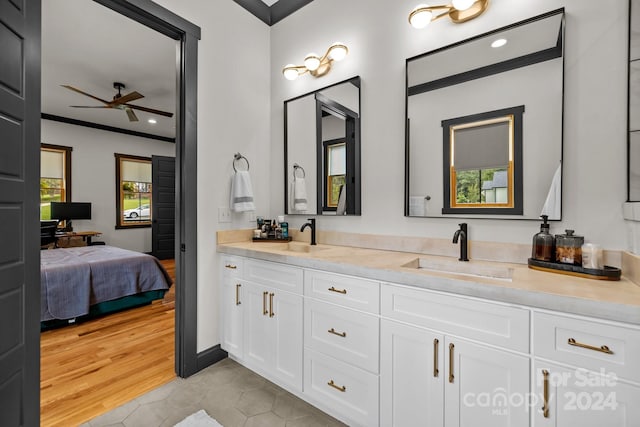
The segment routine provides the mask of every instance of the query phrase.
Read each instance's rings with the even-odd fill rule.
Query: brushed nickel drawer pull
[[[336,329],[332,328],[328,330],[328,334],[329,333],[345,338],[346,336],[346,332],[343,332],[341,333],[334,330]]]
[[[328,290],[334,292],[342,294],[347,294],[347,290],[345,289],[337,289],[333,286],[329,288],[328,289]]]
[[[237,266],[230,264],[226,264],[225,267],[229,269],[237,269]]]
[[[236,305],[241,305],[241,302],[239,298],[239,292],[240,288],[242,285],[240,284],[236,284]]]
[[[549,370],[542,370],[543,378],[543,405],[542,409],[544,418],[549,418]]]
[[[263,315],[267,315],[269,313],[266,306],[267,304],[267,297],[268,293],[269,292],[265,291],[263,293]]]
[[[455,347],[453,343],[450,343],[449,348],[449,383],[453,383],[454,381],[454,347]]]
[[[574,346],[583,348],[600,352],[608,354],[614,354],[614,353],[608,346],[604,345],[603,345],[599,347],[589,345],[578,342],[573,338],[569,338],[568,340],[568,344]]]
[[[275,316],[275,314],[273,311],[273,298],[275,294],[274,293],[270,293],[269,296],[269,317],[271,318]]]
[[[434,354],[433,358],[434,360],[433,371],[433,375],[434,377],[438,377],[439,373],[438,364],[438,349],[439,341],[436,337],[433,342],[434,350]]]
[[[333,380],[330,380],[327,384],[332,387],[340,391],[341,392],[346,392],[346,386],[339,386],[335,384]]]

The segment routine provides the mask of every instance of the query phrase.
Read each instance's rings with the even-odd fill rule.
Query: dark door
[[[0,235],[2,239],[0,246],[0,426],[39,426],[39,312],[40,302],[39,235],[40,93],[40,0],[0,0]]]
[[[152,255],[160,259],[171,259],[175,258],[175,157],[152,156]]]

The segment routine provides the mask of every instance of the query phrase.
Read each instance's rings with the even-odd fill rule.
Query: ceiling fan
[[[125,111],[130,121],[132,122],[139,121],[133,110],[138,110],[167,117],[172,117],[173,113],[158,110],[128,103],[130,102],[145,97],[136,91],[130,93],[125,95],[121,95],[121,90],[125,88],[124,83],[114,82],[112,86],[119,91],[114,96],[112,101],[105,100],[68,85],[61,85],[66,88],[84,95],[101,102],[105,105],[99,106],[82,106],[74,105],[69,107],[78,108],[109,108],[123,110]]]

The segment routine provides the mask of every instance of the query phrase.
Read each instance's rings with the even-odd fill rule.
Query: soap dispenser
[[[550,262],[554,260],[554,236],[549,233],[549,224],[547,223],[548,217],[547,215],[542,215],[543,222],[540,227],[540,232],[534,235],[532,249],[532,259],[543,261],[548,261]]]

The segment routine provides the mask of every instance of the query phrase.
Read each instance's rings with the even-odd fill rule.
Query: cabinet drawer
[[[310,270],[305,270],[305,295],[349,307],[376,314],[379,313],[380,289],[379,283],[374,281],[349,276]]]
[[[221,272],[223,275],[235,277],[242,277],[243,267],[243,263],[244,259],[239,257],[227,255],[222,255],[220,259],[221,259]]]
[[[529,352],[529,310],[435,293],[424,290],[391,285],[383,285],[381,289],[381,311],[383,316],[446,333],[456,335],[523,352]]]
[[[326,354],[374,373],[378,373],[379,343],[379,321],[378,317],[338,306],[307,298],[305,305],[305,346]]]
[[[302,294],[303,288],[303,273],[302,269],[282,264],[267,262],[250,259],[245,261],[244,266],[244,278],[265,286],[279,289],[295,293]]]
[[[596,371],[603,369],[608,373],[615,373],[617,377],[640,382],[640,330],[625,327],[621,325],[612,325],[589,320],[577,319],[558,315],[535,312],[534,317],[534,356],[558,361]]]
[[[378,418],[378,399],[379,385],[377,376],[322,354],[309,349],[305,349],[305,355],[304,394],[308,395],[321,408],[346,420],[349,425],[370,427],[379,425]]]

